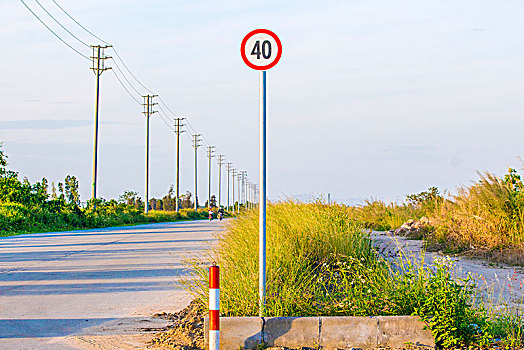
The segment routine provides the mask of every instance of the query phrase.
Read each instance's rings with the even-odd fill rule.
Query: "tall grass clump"
[[[446,259],[429,266],[422,260],[401,255],[392,261],[382,259],[373,247],[363,225],[354,220],[346,207],[337,205],[328,206],[321,203],[307,204],[293,202],[272,203],[268,207],[267,234],[267,291],[266,316],[347,316],[416,315],[422,319],[433,333],[440,348],[451,348],[492,344],[501,332],[501,327],[494,327],[487,312],[475,298],[475,282],[469,278],[457,278],[452,262]],[[210,261],[214,261],[221,267],[221,312],[223,316],[258,316],[258,211],[249,211],[230,221],[207,257],[188,260],[187,265],[190,274],[185,281],[187,288],[205,308],[208,300],[207,267]]]
[[[348,207],[352,218],[362,223],[365,227],[380,231],[384,231],[393,230],[399,228],[402,224],[411,219],[415,220],[432,215],[437,208],[441,205],[443,198],[436,187],[432,187],[427,190],[416,194],[407,195],[404,203],[389,203],[379,200],[365,200],[363,205]]]
[[[323,311],[318,308],[318,296],[321,291],[316,281],[318,268],[335,254],[350,256],[367,261],[374,261],[374,252],[360,225],[353,223],[344,207],[315,204],[301,204],[293,202],[269,204],[267,211],[267,314],[278,316],[302,316],[319,314]],[[218,244],[211,253],[213,258],[221,267],[221,306],[225,315],[258,315],[258,211],[250,211],[229,223],[226,231],[221,236]],[[204,300],[207,296],[207,290],[204,282],[207,278],[206,271],[196,266],[193,271],[203,284],[196,283],[191,286],[192,292]]]
[[[378,200],[366,200],[364,204],[359,206],[349,207],[349,210],[353,219],[362,223],[365,227],[380,231],[386,231],[398,228],[405,222],[410,219],[417,218],[422,216],[419,210],[412,206],[407,204],[388,203]]]
[[[506,254],[505,260],[515,259],[514,263],[524,263],[523,259],[511,254],[510,250],[519,254],[524,250],[524,186],[519,176],[514,169],[510,169],[507,175],[502,179],[490,173],[480,173],[480,180],[472,185],[459,188],[457,195],[446,201],[433,214],[435,224],[435,229],[430,239],[443,244],[452,249],[458,250],[471,249],[492,254],[502,251]]]

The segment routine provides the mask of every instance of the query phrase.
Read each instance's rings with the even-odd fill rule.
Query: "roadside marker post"
[[[260,126],[260,141],[259,156],[260,160],[259,171],[259,182],[260,186],[259,199],[259,316],[263,317],[265,312],[266,290],[266,202],[267,198],[266,193],[266,104],[267,79],[266,72],[277,64],[281,57],[282,53],[282,45],[280,40],[276,34],[269,30],[265,29],[256,29],[247,34],[244,38],[241,44],[241,56],[246,65],[252,69],[260,71],[259,78],[259,104]]]
[[[219,267],[215,265],[209,266],[209,350],[219,350],[219,336],[220,330],[219,301],[220,297],[219,288]]]

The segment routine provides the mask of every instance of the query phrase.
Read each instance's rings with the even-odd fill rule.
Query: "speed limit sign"
[[[280,40],[275,33],[266,29],[256,29],[247,34],[242,41],[241,46],[241,56],[246,65],[255,70],[259,70],[259,105],[260,127],[260,145],[259,190],[258,204],[259,224],[259,316],[265,316],[266,284],[266,209],[267,205],[266,188],[266,133],[267,129],[266,125],[267,115],[266,105],[267,99],[267,71],[276,65],[280,59],[282,54],[282,45]]]
[[[266,29],[256,29],[247,34],[244,38],[241,45],[241,55],[244,62],[252,69],[263,71],[267,70],[275,66],[278,62],[282,54],[282,45],[280,40],[275,33]]]

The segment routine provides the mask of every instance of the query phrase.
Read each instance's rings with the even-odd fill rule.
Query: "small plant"
[[[453,265],[449,258],[435,260],[434,271],[428,276],[425,295],[412,314],[420,316],[424,320],[435,337],[437,346],[445,348],[453,348],[473,345],[478,346],[487,346],[493,337],[489,332],[489,327],[486,313],[481,309],[475,309],[472,304],[475,285],[469,276],[465,279],[456,279],[453,275]]]

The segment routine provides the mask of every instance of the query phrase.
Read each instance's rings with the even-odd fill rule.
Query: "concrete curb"
[[[256,345],[264,342],[269,346],[278,346],[294,348],[303,347],[307,348],[331,350],[356,348],[365,349],[372,349],[380,347],[387,347],[395,349],[404,348],[410,343],[421,348],[434,349],[435,345],[434,338],[429,330],[424,330],[424,324],[417,316],[379,316],[375,317],[268,317],[264,318],[256,317],[220,317],[220,347],[225,350],[254,349]],[[209,321],[206,316],[205,321],[205,331],[206,349],[208,339]]]

